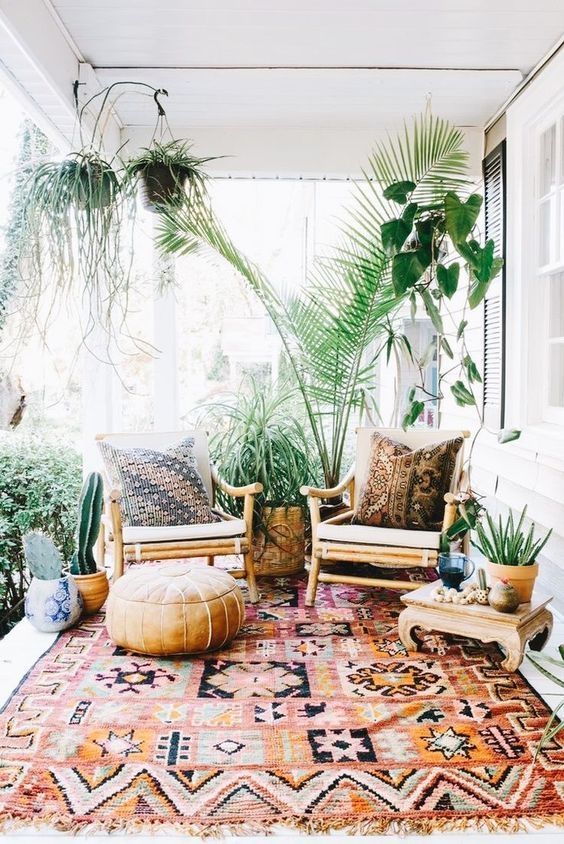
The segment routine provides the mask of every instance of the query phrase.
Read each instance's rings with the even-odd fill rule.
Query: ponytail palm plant
[[[327,488],[338,483],[352,421],[362,410],[371,385],[376,357],[395,343],[407,343],[401,334],[394,332],[393,318],[410,297],[411,289],[393,283],[392,258],[382,241],[382,225],[396,217],[401,192],[409,191],[411,202],[431,206],[442,202],[447,191],[469,191],[468,156],[463,149],[463,132],[432,115],[418,118],[398,136],[378,144],[354,192],[352,205],[342,227],[342,241],[327,257],[317,260],[304,288],[290,297],[281,296],[262,271],[236,248],[209,205],[195,209],[184,206],[163,214],[157,242],[164,251],[183,255],[207,245],[222,256],[244,277],[276,325],[309,421]],[[403,224],[410,234],[409,213]]]

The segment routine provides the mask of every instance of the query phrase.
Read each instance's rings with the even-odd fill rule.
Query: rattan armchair
[[[366,477],[370,460],[370,444],[372,432],[378,431],[413,448],[459,436],[468,437],[469,431],[439,431],[416,429],[406,431],[399,429],[359,428],[357,433],[357,447],[355,464],[337,486],[327,489],[305,486],[301,488],[302,494],[308,496],[311,517],[312,545],[311,561],[306,599],[306,606],[314,606],[318,582],[375,586],[404,590],[417,589],[421,584],[413,581],[378,577],[371,577],[320,570],[323,563],[332,564],[343,562],[371,564],[380,568],[436,567],[442,531],[405,530],[350,524]],[[445,498],[445,513],[442,527],[443,531],[453,523],[456,513],[453,496],[461,487],[463,473],[464,449],[460,448],[449,494]],[[321,522],[320,509],[321,501],[329,501],[342,496],[348,499],[348,509],[333,517]]]
[[[241,569],[229,569],[232,576],[246,578],[251,602],[256,603],[259,597],[256,582],[252,548],[254,496],[262,491],[262,484],[257,482],[241,487],[234,487],[221,478],[210,461],[206,431],[199,430],[186,432],[129,434],[101,434],[95,439],[107,441],[119,448],[147,448],[163,450],[186,437],[194,437],[194,450],[200,474],[214,510],[221,517],[221,521],[207,524],[171,526],[173,527],[131,526],[123,525],[120,505],[121,491],[113,488],[106,478],[108,493],[99,541],[99,557],[109,552],[113,561],[114,581],[122,575],[126,564],[133,561],[177,559],[205,557],[209,565],[213,565],[215,556],[243,555],[244,565]],[[237,518],[220,510],[215,504],[216,488],[230,496],[244,499],[242,518]]]

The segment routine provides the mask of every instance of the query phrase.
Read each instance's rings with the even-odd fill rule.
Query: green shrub
[[[61,551],[64,559],[69,559],[73,553],[76,524],[76,509],[82,481],[81,457],[73,448],[37,437],[6,432],[0,434],[0,637],[23,615],[23,601],[29,578],[23,555],[21,538],[23,534],[32,529],[39,529],[48,532]]]

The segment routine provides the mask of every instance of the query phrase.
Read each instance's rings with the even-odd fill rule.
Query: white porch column
[[[82,447],[85,473],[99,466],[99,460],[94,437],[99,433],[119,432],[123,430],[122,415],[122,386],[113,367],[96,356],[95,349],[83,348],[82,355],[81,395],[82,415]],[[101,328],[94,329],[101,335]]]
[[[153,310],[153,342],[156,349],[153,367],[153,426],[155,431],[173,431],[179,428],[178,384],[176,344],[176,300],[173,286],[174,278],[174,259],[167,260],[155,255],[155,277],[162,279],[166,277],[168,286],[164,292],[155,291]]]

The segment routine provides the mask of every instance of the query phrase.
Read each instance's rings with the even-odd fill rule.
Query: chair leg
[[[209,566],[213,566],[214,564],[214,557],[210,555],[209,555],[205,557],[206,563]]]
[[[114,536],[113,546],[114,552],[114,565],[113,580],[114,584],[123,574],[124,570],[124,559],[123,542],[121,538],[122,537]]]
[[[244,564],[247,584],[249,591],[249,595],[251,603],[254,604],[258,602],[259,598],[259,594],[256,583],[256,579],[254,567],[253,553],[252,548],[244,554]]]
[[[317,589],[321,563],[321,558],[314,553],[312,553],[309,575],[306,595],[305,604],[308,607],[313,607],[315,603]]]

